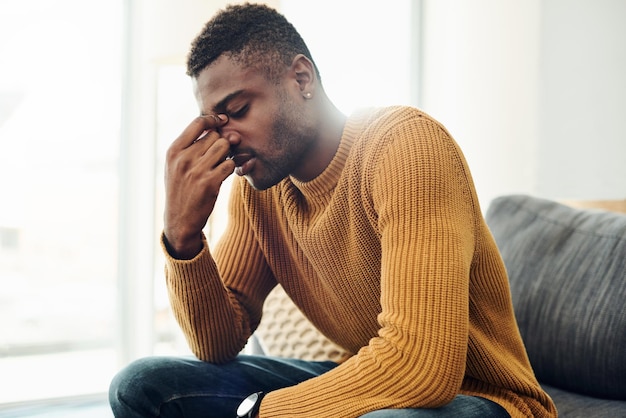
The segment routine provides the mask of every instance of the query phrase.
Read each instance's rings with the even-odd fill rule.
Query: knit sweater
[[[228,362],[238,354],[260,321],[263,301],[274,286],[279,282],[305,315],[328,338],[354,355],[333,370],[297,385],[268,393],[261,404],[260,417],[356,417],[373,410],[388,408],[434,408],[448,403],[458,394],[477,395],[500,403],[514,417],[556,417],[555,407],[534,376],[515,321],[505,267],[480,209],[468,166],[457,144],[440,124],[421,111],[406,106],[363,111],[348,118],[338,150],[327,168],[317,178],[305,183],[289,177],[267,191],[254,191],[243,178],[234,180],[229,206],[229,222],[224,235],[213,251],[206,246],[193,260],[176,260],[166,254],[166,274],[172,307],[194,353],[203,361]]]

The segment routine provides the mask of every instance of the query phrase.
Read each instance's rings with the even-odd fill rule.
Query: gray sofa
[[[555,402],[561,417],[626,417],[626,215],[596,210],[576,209],[551,201],[528,196],[504,196],[494,200],[487,210],[486,219],[500,249],[509,274],[515,312],[531,363],[539,381]]]

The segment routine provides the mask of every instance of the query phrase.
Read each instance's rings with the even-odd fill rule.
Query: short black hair
[[[293,25],[281,14],[266,5],[245,3],[237,5],[230,5],[216,14],[205,26],[202,32],[193,40],[187,61],[187,75],[197,77],[200,72],[224,54],[239,63],[247,67],[256,67],[265,72],[265,76],[270,80],[276,80],[284,71],[285,67],[291,65],[293,58],[298,54],[302,54],[312,61],[319,79],[319,72],[307,46],[302,38]]]

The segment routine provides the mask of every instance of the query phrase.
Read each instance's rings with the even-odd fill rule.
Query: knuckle
[[[174,150],[170,148],[166,153],[166,166],[176,169],[177,171],[186,166],[186,163],[179,153]]]
[[[165,156],[167,161],[171,161],[175,159],[176,153],[172,146],[170,146],[167,150]]]
[[[230,144],[226,138],[221,137],[217,139],[215,143],[218,147],[223,148],[230,148]]]

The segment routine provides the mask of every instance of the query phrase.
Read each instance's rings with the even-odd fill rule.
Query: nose
[[[227,124],[227,125],[220,127],[218,131],[222,137],[226,138],[229,142],[232,149],[237,146],[241,143],[241,137],[239,133]]]

